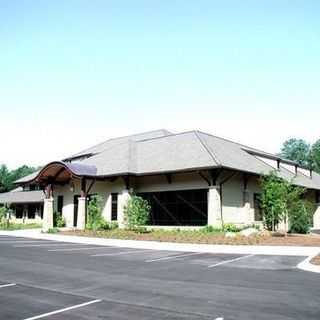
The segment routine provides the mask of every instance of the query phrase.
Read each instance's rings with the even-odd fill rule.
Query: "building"
[[[32,187],[30,191],[30,186],[26,186],[24,189],[20,187],[10,192],[0,193],[0,206],[4,205],[8,206],[11,210],[10,217],[10,221],[18,223],[42,223],[43,205],[45,196],[43,190],[35,190]]]
[[[148,199],[152,207],[151,224],[166,226],[186,226],[221,225],[222,218],[225,223],[246,224],[261,222],[262,218],[258,198],[260,192],[259,177],[276,170],[279,176],[307,189],[306,197],[315,203],[320,204],[320,175],[293,162],[265,152],[199,131],[193,131],[173,134],[165,130],[157,130],[108,140],[60,161],[55,161],[47,164],[38,172],[17,181],[17,184],[26,188],[37,183],[45,192],[43,219],[44,229],[51,227],[53,211],[61,212],[65,219],[68,227],[84,228],[86,217],[86,203],[89,195],[98,194],[103,198],[104,205],[103,214],[107,221],[118,221],[119,225],[123,225],[123,209],[129,196],[134,193]],[[318,205],[314,218],[315,225],[320,226],[320,210]]]

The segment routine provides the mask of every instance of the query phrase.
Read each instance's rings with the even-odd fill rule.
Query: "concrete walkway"
[[[312,257],[320,253],[320,247],[292,246],[264,246],[242,245],[224,245],[202,244],[175,243],[169,242],[127,240],[99,238],[53,234],[49,234],[41,233],[41,229],[31,229],[27,230],[7,231],[0,231],[0,235],[37,239],[59,241],[70,243],[74,243],[94,245],[122,247],[128,248],[147,249],[171,251],[192,252],[220,253],[237,254],[273,255],[294,256]]]

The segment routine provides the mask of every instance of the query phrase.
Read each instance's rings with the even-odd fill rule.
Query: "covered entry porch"
[[[86,208],[87,196],[96,180],[94,177],[97,169],[93,166],[63,162],[52,162],[44,167],[33,180],[28,183],[36,183],[40,185],[44,192],[43,209],[42,221],[43,231],[46,232],[53,227],[53,217],[54,211],[60,214],[62,213],[60,207],[64,204],[61,204],[61,197],[56,197],[57,201],[57,205],[55,208],[54,203],[55,196],[54,194],[56,189],[62,186],[67,187],[73,194],[75,185],[80,185],[80,194],[74,197],[77,202],[75,205],[76,210],[74,219],[76,228],[82,230],[85,228],[86,218]]]

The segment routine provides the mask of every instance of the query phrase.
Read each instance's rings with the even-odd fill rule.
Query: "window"
[[[116,193],[112,193],[111,196],[111,219],[112,221],[117,220],[118,214],[118,194]]]
[[[23,217],[23,206],[19,205],[17,205],[16,208],[15,213],[16,219],[22,219]]]
[[[61,214],[62,214],[63,206],[64,199],[62,195],[59,195],[57,198],[57,212]]]
[[[188,190],[142,193],[137,195],[147,200],[151,207],[150,224],[153,225],[162,225],[167,226],[171,225],[180,226],[202,226],[206,225],[208,220],[207,199],[207,189],[200,189],[198,190]]]
[[[254,217],[255,221],[262,221],[263,219],[263,210],[262,212],[260,197],[261,195],[257,193],[255,193],[254,196]]]
[[[29,204],[27,210],[27,215],[28,219],[35,219],[35,214],[37,210],[37,206],[35,205]]]

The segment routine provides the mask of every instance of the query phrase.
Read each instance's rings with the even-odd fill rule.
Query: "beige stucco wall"
[[[57,198],[60,194],[64,197],[63,201],[63,205],[62,214],[66,221],[66,227],[73,227],[74,211],[74,203],[73,203],[75,195],[80,195],[80,181],[75,179],[74,184],[74,193],[70,189],[70,185],[60,186],[54,186],[54,200],[55,198],[54,206],[54,210],[57,210]],[[111,220],[111,192],[117,193],[122,191],[124,187],[124,183],[121,179],[117,179],[117,180],[113,182],[103,181],[96,181],[91,189],[89,194],[99,194],[101,197],[104,205],[103,208],[103,215],[106,220],[109,221]],[[88,187],[92,181],[88,180],[87,185]]]
[[[244,198],[244,187],[242,174],[238,173],[222,185],[222,208],[223,218],[225,223],[245,224],[257,223],[254,220],[254,193],[261,193],[258,177],[250,175],[247,186],[247,194]],[[208,183],[196,173],[188,173],[186,174],[176,174],[171,177],[172,181],[170,184],[165,176],[148,176],[136,178],[131,180],[131,185],[136,193],[145,192],[170,191],[178,190],[199,189],[208,189]],[[118,179],[113,182],[104,181],[96,182],[91,189],[90,194],[98,194],[102,197],[104,205],[103,214],[106,220],[111,221],[111,193],[120,193],[126,188],[122,179]],[[73,199],[74,195],[80,195],[80,181],[75,180],[74,185],[74,192],[70,192],[70,185],[54,187],[55,210],[57,210],[57,196],[64,195],[64,204],[62,213],[65,218],[68,227],[73,227],[73,214],[74,210]],[[314,192],[310,191],[307,195],[308,199],[314,202],[315,197]],[[225,175],[222,180],[228,176],[229,175]],[[89,186],[90,181],[86,182]]]
[[[254,217],[254,193],[260,193],[261,189],[259,186],[258,179],[254,176],[249,177],[247,188],[247,194],[245,198],[244,193],[244,187],[243,178],[241,174],[237,174],[225,183],[222,187],[222,209],[224,221],[225,223],[246,224],[250,224],[255,222]],[[246,206],[246,202],[248,203]]]

